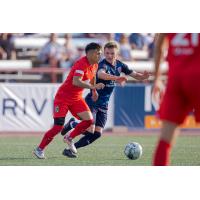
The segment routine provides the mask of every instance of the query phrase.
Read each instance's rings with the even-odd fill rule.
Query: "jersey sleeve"
[[[131,69],[127,66],[129,65],[125,65],[127,64],[121,62],[122,66],[122,72],[126,74],[126,75],[130,75],[134,70]]]
[[[82,64],[81,66],[81,63],[76,63],[73,76],[76,76],[83,77],[85,72],[85,69]]]

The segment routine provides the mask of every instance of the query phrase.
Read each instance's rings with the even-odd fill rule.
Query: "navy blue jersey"
[[[101,83],[105,84],[105,85],[104,89],[98,90],[97,91],[99,95],[97,102],[95,102],[95,105],[103,109],[107,109],[109,100],[112,93],[114,89],[116,84],[115,81],[107,80],[103,80],[98,78],[98,75],[96,78],[96,83]],[[98,71],[102,69],[104,69],[106,73],[112,75],[116,76],[120,76],[121,71],[127,75],[131,74],[133,71],[134,70],[130,70],[127,65],[122,62],[118,60],[117,60],[115,65],[113,65],[106,61],[106,59],[104,59],[99,63],[98,67]],[[87,101],[92,101],[91,97],[92,95],[92,94],[91,92],[86,96]]]

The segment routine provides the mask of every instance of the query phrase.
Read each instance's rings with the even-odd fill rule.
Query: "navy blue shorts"
[[[88,105],[92,113],[94,119],[95,125],[96,126],[98,126],[104,128],[106,124],[107,120],[107,116],[108,110],[99,106],[94,103],[96,102],[94,102],[89,98],[84,99],[86,100],[86,102]]]

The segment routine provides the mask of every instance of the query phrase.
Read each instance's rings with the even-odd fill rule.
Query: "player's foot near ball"
[[[33,153],[37,158],[41,159],[45,159],[44,151],[38,147],[35,149],[34,149]]]
[[[69,149],[75,154],[77,154],[77,150],[72,139],[72,138],[67,135],[65,135],[63,139],[64,142],[68,144]]]
[[[63,155],[68,157],[71,158],[77,158],[77,155],[73,153],[70,149],[64,149],[63,154],[62,152]]]
[[[76,121],[74,120],[76,119],[72,118],[66,123],[68,124],[65,124],[61,132],[61,136],[62,134],[63,136],[72,129],[73,129],[72,124],[72,122]]]

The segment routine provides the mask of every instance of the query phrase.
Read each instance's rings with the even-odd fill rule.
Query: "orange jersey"
[[[169,64],[169,74],[175,74],[180,73],[185,70],[191,71],[189,70],[191,70],[200,72],[200,66],[199,68],[200,62],[200,34],[196,33],[168,33],[167,36],[169,43],[168,53],[167,60]]]
[[[78,76],[82,78],[82,81],[88,82],[88,83],[96,76],[96,72],[98,67],[98,64],[92,64],[94,65],[89,64],[87,57],[86,56],[81,58],[73,65],[73,66],[67,78],[63,84],[60,87],[57,92],[56,97],[55,97],[57,101],[64,101],[71,102],[80,100],[82,97],[82,95],[84,88],[78,87],[79,86],[74,86],[72,82],[73,82],[73,78],[74,76]]]

